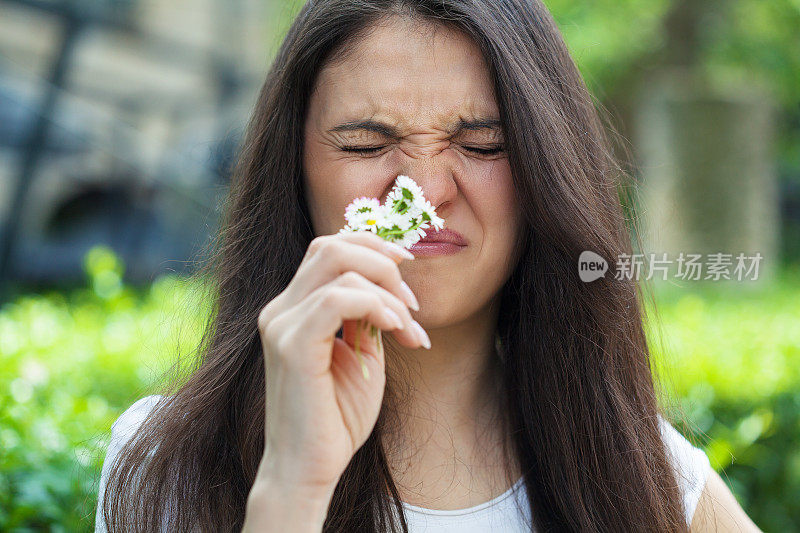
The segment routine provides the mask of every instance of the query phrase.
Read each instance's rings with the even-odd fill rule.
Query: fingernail
[[[404,258],[413,260],[415,257],[411,252],[395,243],[389,242],[385,242],[384,245],[389,252]]]
[[[419,340],[423,345],[426,349],[430,349],[431,347],[430,339],[425,331],[419,323],[413,320],[413,326],[417,331]]]
[[[387,307],[383,311],[385,315],[389,320],[393,322],[398,329],[403,329],[404,325],[401,318],[394,311]]]
[[[403,291],[406,295],[410,307],[416,311],[419,311],[419,304],[413,292],[404,280],[403,282],[402,280],[401,285]]]

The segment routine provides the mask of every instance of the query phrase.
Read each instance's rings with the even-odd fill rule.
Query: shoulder
[[[714,471],[707,456],[703,450],[695,446],[676,430],[663,416],[658,414],[661,434],[681,492],[686,513],[687,523],[691,523],[696,508],[709,478]]]
[[[112,434],[112,441],[117,440],[125,436],[130,437],[134,431],[138,428],[147,416],[162,398],[162,395],[151,395],[141,398],[135,402],[129,407],[116,419],[111,428]]]
[[[102,467],[98,490],[98,504],[96,510],[95,533],[106,533],[106,528],[102,516],[102,510],[105,488],[112,467],[124,445],[130,440],[148,415],[161,399],[162,395],[151,395],[139,399],[124,411],[113,423],[111,427],[111,437]]]
[[[761,531],[745,512],[722,478],[716,472],[712,472],[698,504],[690,529],[691,533],[699,533],[723,531],[738,531],[744,533],[760,533]]]
[[[162,395],[150,395],[142,398],[136,401],[121,414],[113,423],[111,427],[111,437],[106,454],[104,465],[104,471],[118,454],[124,446],[133,436],[138,430],[148,415],[158,403],[162,399]]]

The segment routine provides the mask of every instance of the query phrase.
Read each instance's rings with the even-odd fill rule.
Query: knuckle
[[[257,321],[258,326],[261,331],[265,331],[270,322],[272,321],[278,312],[278,304],[281,294],[272,299],[266,304],[262,308],[258,314]]]
[[[285,361],[289,359],[290,349],[289,351],[290,339],[290,335],[284,333],[273,345],[275,350],[270,350],[274,360],[281,361]]]
[[[257,323],[259,331],[265,332],[271,320],[272,316],[270,302],[261,309],[257,318]]]
[[[317,254],[320,250],[328,240],[328,235],[321,235],[323,236],[318,236],[311,240],[307,250],[310,255]]]
[[[331,246],[335,245],[336,241],[331,235],[325,235],[314,238],[318,242],[317,247],[318,250],[323,251],[329,250]]]
[[[338,287],[332,286],[328,286],[325,290],[321,291],[318,301],[319,308],[320,307],[327,310],[335,309],[338,305],[341,297],[341,292]]]
[[[282,342],[280,338],[274,338],[275,333],[273,325],[268,327],[269,332],[263,336],[262,341],[263,350],[266,361],[275,361],[280,359],[282,351]]]
[[[276,344],[277,333],[276,328],[276,321],[271,319],[264,327],[261,331],[261,335],[264,345],[271,346],[275,346]]]
[[[317,261],[328,262],[336,262],[341,252],[340,240],[331,235],[325,235],[314,238],[309,246],[306,256],[309,257],[314,257]]]
[[[378,294],[374,293],[370,293],[370,295],[371,305],[373,309],[382,309],[385,305],[382,297]]]
[[[347,286],[352,286],[361,285],[364,279],[362,275],[355,271],[350,270],[344,273],[339,276],[338,279],[339,284]]]
[[[327,239],[320,247],[320,254],[324,257],[326,261],[335,261],[338,256],[339,258],[341,247],[338,240],[331,239]]]
[[[288,347],[292,341],[293,331],[292,325],[285,320],[281,320],[279,316],[268,325],[265,337],[265,344],[269,347],[269,351],[279,358],[284,356],[287,352]]]

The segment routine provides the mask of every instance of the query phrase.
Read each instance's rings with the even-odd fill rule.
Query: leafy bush
[[[200,288],[176,276],[163,276],[146,288],[134,289],[121,283],[123,266],[110,250],[98,246],[86,256],[88,287],[63,293],[51,292],[23,296],[0,310],[0,516],[0,531],[83,531],[93,528],[99,474],[113,421],[138,398],[151,393],[160,373],[173,363],[177,350],[186,353],[195,347],[210,308],[203,302]],[[800,375],[795,370],[800,362],[800,279],[786,276],[765,291],[725,291],[713,286],[692,288],[690,292],[659,288],[658,299],[663,332],[654,327],[649,334],[655,347],[663,341],[666,350],[656,352],[659,371],[673,381],[665,390],[688,415],[690,425],[703,431],[696,442],[707,450],[713,466],[724,473],[741,503],[757,524],[769,531],[793,531],[800,522],[800,470]],[[689,436],[689,427],[677,426]]]
[[[113,421],[140,396],[147,395],[160,372],[173,362],[175,350],[191,348],[199,337],[202,308],[194,305],[195,288],[175,276],[164,276],[142,291],[122,285],[123,266],[109,249],[95,248],[86,257],[85,265],[90,287],[65,294],[51,292],[20,297],[0,310],[0,491],[0,531],[87,531],[93,523],[99,476]]]
[[[664,326],[660,332],[656,322],[650,322],[649,339],[655,348],[658,372],[664,375],[664,392],[687,416],[692,428],[676,424],[690,439],[697,437],[696,444],[704,448],[713,466],[728,482],[737,498],[753,520],[765,531],[800,531],[800,420],[800,337],[800,277],[796,271],[786,271],[773,283],[757,286],[733,282],[729,284],[715,283],[688,285],[690,292],[668,285],[657,286],[658,313]]]

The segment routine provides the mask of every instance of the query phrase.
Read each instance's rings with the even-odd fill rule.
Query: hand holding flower
[[[426,236],[424,229],[432,226],[438,230],[444,226],[444,220],[437,215],[433,206],[424,197],[421,187],[408,176],[400,175],[395,179],[395,185],[382,206],[377,198],[361,197],[354,200],[347,206],[344,216],[347,222],[340,232],[363,231],[371,231],[386,240],[407,248]],[[369,374],[359,350],[360,332],[363,321],[359,321],[359,330],[356,335],[354,348],[359,360],[364,378],[369,380]],[[380,330],[372,325],[370,332],[382,353],[383,347]]]

